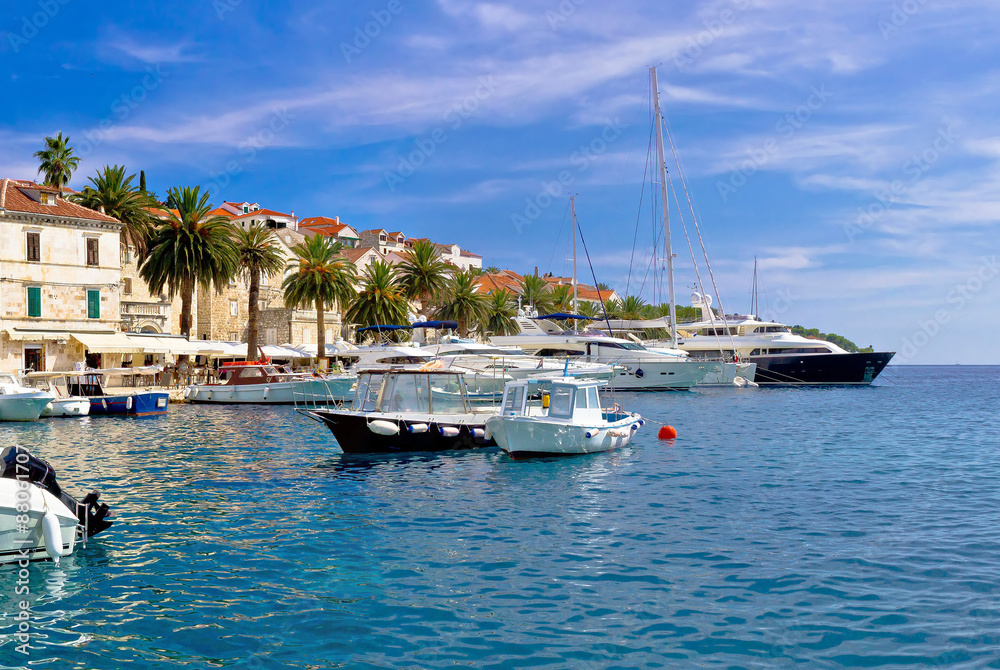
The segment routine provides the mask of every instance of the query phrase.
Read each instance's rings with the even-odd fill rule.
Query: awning
[[[127,336],[134,345],[142,348],[146,353],[155,354],[192,355],[215,354],[225,352],[225,347],[221,343],[201,340],[191,340],[178,336],[163,335],[157,336],[131,333]]]
[[[143,353],[144,349],[141,345],[135,342],[122,332],[109,332],[107,333],[71,333],[72,337],[82,344],[89,351],[93,353]]]
[[[70,337],[70,333],[63,331],[35,330],[16,328],[10,328],[3,330],[10,341],[68,341]]]

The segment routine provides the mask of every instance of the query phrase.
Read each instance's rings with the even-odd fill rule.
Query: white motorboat
[[[712,361],[693,361],[685,357],[650,349],[632,340],[611,337],[598,331],[564,331],[551,319],[529,316],[525,310],[520,310],[515,320],[521,331],[519,335],[491,337],[491,342],[501,346],[515,346],[535,356],[576,357],[580,360],[616,366],[620,371],[613,379],[614,388],[626,390],[674,390],[689,389],[700,383],[711,373],[721,374],[723,364]]]
[[[79,502],[62,490],[56,480],[55,472],[47,462],[34,456],[22,447],[7,447],[0,457],[0,563],[51,559],[58,562],[60,558],[72,554],[81,542],[111,526],[112,522],[107,519],[109,512],[107,504],[98,503],[99,493],[92,492]]]
[[[42,411],[54,398],[53,394],[22,385],[14,374],[0,373],[0,421],[34,421],[38,419]]]
[[[40,417],[77,417],[89,415],[91,402],[87,396],[70,396],[68,378],[71,373],[65,372],[29,372],[24,375],[25,384],[35,389],[51,393],[55,397],[43,408]]]
[[[609,451],[627,445],[644,421],[639,414],[620,411],[616,407],[610,410],[602,408],[598,388],[607,383],[599,380],[565,378],[551,381],[548,393],[542,392],[540,402],[531,400],[539,389],[536,382],[529,380],[511,382],[506,387],[500,414],[486,419],[487,435],[493,438],[501,448],[513,457],[548,455],[569,455]]]
[[[342,402],[353,396],[351,390],[356,380],[353,375],[329,375],[309,373],[294,373],[283,366],[274,365],[269,362],[251,361],[252,362],[223,364],[220,371],[218,383],[192,385],[186,388],[185,394],[188,401],[194,403],[229,404],[295,404],[298,395],[305,393],[318,397],[329,398],[336,402]]]

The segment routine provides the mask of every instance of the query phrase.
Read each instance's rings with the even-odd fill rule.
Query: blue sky
[[[501,267],[569,274],[568,193],[577,193],[577,210],[598,279],[660,300],[646,271],[654,242],[648,178],[643,189],[649,136],[648,65],[658,65],[663,105],[727,312],[748,310],[753,257],[760,258],[761,314],[845,335],[858,343],[901,352],[900,363],[1000,363],[994,333],[1000,329],[997,182],[1000,155],[998,43],[1000,16],[993,2],[928,0],[869,2],[745,0],[598,3],[594,0],[490,3],[456,0],[348,3],[247,0],[120,2],[103,16],[81,0],[7,1],[0,37],[4,105],[0,111],[0,175],[31,179],[37,167],[32,156],[47,133],[66,132],[85,159],[72,185],[78,188],[105,163],[145,170],[150,188],[161,193],[178,183],[211,186],[216,201],[247,199],[300,216],[337,216],[358,229],[384,227],[462,245]],[[673,226],[679,303],[686,304],[694,274],[680,227]],[[560,194],[548,203],[545,186]],[[554,188],[562,172],[569,186]]]

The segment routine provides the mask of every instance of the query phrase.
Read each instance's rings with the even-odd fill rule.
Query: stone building
[[[120,223],[113,218],[65,200],[57,190],[27,181],[4,179],[0,181],[0,360],[0,370],[68,370],[85,363],[95,367],[121,364],[122,357],[141,352],[119,331],[121,323],[119,296],[122,274],[121,270]]]

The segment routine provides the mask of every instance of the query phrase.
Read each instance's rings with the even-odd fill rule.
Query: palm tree
[[[614,299],[606,299],[604,302],[604,313],[606,313],[609,318],[619,318],[622,312],[622,304],[620,300]]]
[[[40,160],[39,173],[43,173],[45,177],[44,184],[60,189],[70,181],[73,172],[79,165],[79,157],[74,155],[74,149],[68,145],[69,137],[64,137],[61,131],[56,137],[45,137],[46,147],[33,155]]]
[[[551,289],[550,296],[552,311],[565,313],[573,311],[573,299],[572,286],[566,285],[557,285]]]
[[[238,252],[233,238],[234,230],[227,218],[220,216],[207,216],[212,209],[207,192],[201,194],[200,187],[176,187],[168,191],[177,205],[177,214],[156,223],[149,245],[149,252],[142,261],[139,271],[153,294],[158,294],[166,287],[171,298],[179,292],[181,299],[180,330],[183,335],[190,336],[192,325],[192,297],[196,284],[207,290],[214,284],[218,287],[226,285],[238,272]],[[180,360],[185,361],[188,357],[182,356]]]
[[[367,267],[362,278],[362,288],[345,314],[345,319],[351,323],[364,326],[379,325],[406,325],[410,305],[396,268],[382,260],[377,260]]]
[[[597,282],[596,288],[600,290],[604,294],[610,294],[612,288],[607,283],[603,282]]]
[[[420,300],[423,310],[428,311],[429,301],[439,294],[447,285],[454,268],[450,265],[441,260],[441,254],[433,243],[427,240],[418,240],[405,255],[405,260],[399,264],[398,269],[400,282],[404,289],[405,294],[408,298]]]
[[[449,300],[438,311],[439,318],[453,320],[458,322],[460,335],[464,337],[468,334],[470,323],[480,324],[486,315],[486,298],[476,290],[477,283],[475,275],[467,271],[456,273],[449,285]]]
[[[327,305],[344,305],[351,301],[355,293],[354,286],[356,271],[354,264],[341,255],[344,245],[322,235],[315,235],[292,247],[292,251],[298,258],[287,266],[292,272],[285,277],[282,285],[286,307],[293,309],[306,304],[315,306],[317,318],[317,354],[321,367],[326,360],[325,309]]]
[[[483,274],[498,274],[502,271],[499,267],[491,265],[483,269]]]
[[[601,318],[602,312],[597,303],[589,301],[578,301],[577,314],[587,317],[590,320],[596,320]]]
[[[644,308],[647,306],[644,300],[637,296],[626,296],[620,304],[620,314],[622,319],[629,320],[638,320],[644,318]]]
[[[491,334],[500,336],[517,334],[518,328],[514,320],[517,310],[517,306],[509,292],[501,289],[490,292],[485,301],[484,312],[479,322],[478,332],[481,336],[486,337]]]
[[[551,309],[551,301],[549,284],[542,278],[534,275],[525,275],[522,282],[521,291],[524,306],[534,305],[535,309],[540,313],[548,313]]]
[[[236,228],[236,235],[235,239],[239,256],[239,273],[249,282],[247,340],[247,357],[251,357],[257,352],[258,344],[259,299],[261,275],[270,277],[281,273],[285,266],[285,257],[275,242],[275,238],[271,231],[261,224],[255,224],[246,229]]]
[[[92,210],[99,210],[123,223],[120,235],[122,249],[132,248],[141,256],[145,254],[148,241],[153,229],[153,218],[148,209],[160,207],[158,203],[141,189],[131,185],[135,175],[126,175],[126,166],[107,166],[93,177],[88,178],[91,184],[84,187],[80,193],[71,196],[71,200]]]

